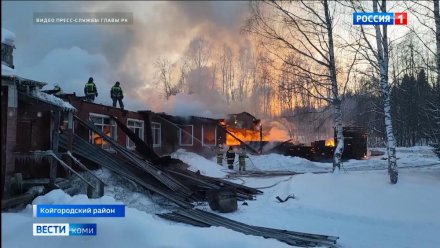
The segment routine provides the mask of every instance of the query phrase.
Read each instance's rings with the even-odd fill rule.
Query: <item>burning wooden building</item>
[[[55,179],[64,172],[58,170],[51,158],[49,161],[42,160],[50,155],[39,152],[49,150],[57,152],[58,146],[57,138],[60,132],[72,132],[72,118],[76,109],[68,103],[54,96],[39,91],[45,84],[45,83],[21,77],[15,74],[10,67],[4,68],[2,63],[2,119],[2,183],[3,195],[7,197],[16,194],[21,194],[34,184],[23,181],[27,179],[44,178],[51,179],[47,181],[40,181],[41,184],[55,183]]]

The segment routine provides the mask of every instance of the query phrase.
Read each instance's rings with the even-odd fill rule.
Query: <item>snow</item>
[[[414,167],[427,166],[431,165],[436,166],[440,163],[439,159],[434,152],[432,147],[426,146],[417,146],[413,147],[400,147],[396,148],[396,152],[397,162],[398,168],[409,168]],[[348,170],[380,169],[386,169],[388,166],[386,150],[385,148],[377,148],[374,150],[378,150],[386,153],[382,156],[375,156],[370,158],[366,160],[350,160],[344,163],[343,162],[343,167]]]
[[[6,76],[13,76],[15,71],[13,71],[15,70],[6,65],[2,63],[1,68],[2,69],[1,72],[2,77],[3,75]]]
[[[55,222],[64,223],[97,223],[97,236],[89,237],[32,237],[32,223],[55,221],[51,219],[33,219],[32,214],[32,208],[29,204],[26,209],[19,213],[2,213],[2,247],[24,247],[28,246],[49,248],[54,247],[174,247],[222,247],[289,247],[279,242],[259,237],[249,236],[220,227],[197,228],[164,220],[159,217],[126,206],[124,218],[56,218]],[[106,196],[99,199],[87,199],[87,195],[77,195],[72,197],[59,190],[54,190],[41,197],[37,197],[32,204],[121,204],[110,197]]]
[[[8,45],[13,46],[14,46],[15,41],[16,37],[14,33],[4,28],[2,28],[1,31],[1,35],[2,39],[1,42]]]
[[[71,111],[76,111],[76,109],[69,103],[53,95],[42,92],[38,90],[37,90],[33,92],[33,96],[39,99],[52,104],[61,108],[64,110]]]
[[[249,157],[246,162],[247,170],[280,171],[310,172],[323,171],[321,163],[315,163],[303,158],[286,156],[278,154],[267,154],[265,155],[257,155],[259,156],[248,155]]]
[[[344,247],[440,247],[440,198],[440,170],[425,172],[417,172],[405,170],[399,173],[399,182],[395,185],[390,185],[387,173],[382,171],[352,172],[336,174],[310,174],[298,175],[271,188],[263,189],[264,194],[258,197],[257,201],[248,201],[249,206],[241,206],[239,211],[227,216],[232,219],[256,225],[339,236],[339,244]],[[255,179],[245,178],[246,184],[252,186],[266,186],[285,178]],[[297,198],[281,204],[275,200],[276,195],[283,198],[293,193]]]
[[[387,161],[380,156],[364,160],[349,160],[344,163],[344,169],[339,173],[314,174],[308,173],[292,176],[261,178],[242,177],[236,182],[261,189],[265,194],[258,195],[256,201],[247,201],[247,206],[239,204],[238,211],[222,215],[226,217],[249,224],[298,231],[339,236],[338,244],[342,247],[372,248],[377,247],[414,247],[435,248],[440,246],[440,171],[439,158],[435,156],[430,147],[397,148],[398,164],[404,167],[399,170],[399,182],[391,186],[386,169]],[[94,171],[106,183],[105,196],[99,199],[89,199],[84,195],[69,196],[59,190],[55,190],[34,200],[34,204],[113,204],[123,202],[126,206],[126,218],[81,218],[69,219],[57,218],[55,222],[98,223],[98,233],[97,237],[77,238],[52,238],[32,237],[31,228],[33,222],[50,222],[54,219],[33,219],[30,205],[20,213],[2,213],[2,244],[6,247],[22,247],[31,245],[35,247],[75,247],[87,245],[87,247],[127,247],[127,242],[132,247],[288,247],[284,244],[275,240],[241,234],[221,227],[200,228],[164,220],[154,214],[165,210],[157,202],[158,198],[151,198],[135,185],[112,174],[105,169]],[[302,159],[273,154],[250,157],[259,170],[324,171],[332,167],[331,163],[318,163]],[[180,150],[171,155],[191,165],[190,169],[206,175],[224,177],[229,170],[217,165],[214,158],[210,160],[185,150]],[[280,204],[274,197],[278,196],[284,198],[293,193],[296,198]],[[197,207],[211,212],[206,203]]]
[[[172,158],[176,158],[181,160],[190,166],[188,169],[195,172],[199,171],[203,175],[220,178],[224,178],[228,174],[227,172],[229,171],[225,165],[223,167],[218,165],[214,160],[209,160],[197,154],[188,152],[183,149],[179,149],[179,150],[172,154]]]

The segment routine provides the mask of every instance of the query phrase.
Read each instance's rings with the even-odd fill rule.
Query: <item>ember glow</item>
[[[330,139],[326,139],[325,144],[325,146],[332,147],[333,147],[335,146],[335,142],[333,138],[328,138]]]
[[[232,128],[228,127],[227,131],[231,133],[236,137],[244,142],[259,141],[260,141],[260,133],[258,130],[253,130],[236,128]],[[240,145],[240,142],[230,134],[226,134],[226,145],[232,146],[236,145]],[[262,140],[261,141],[269,141],[268,136],[263,134]]]

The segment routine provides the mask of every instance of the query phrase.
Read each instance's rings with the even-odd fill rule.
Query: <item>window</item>
[[[151,123],[152,135],[153,143],[153,147],[160,147],[161,145],[161,124],[159,123],[153,122]]]
[[[193,146],[193,125],[182,125],[179,130],[180,132],[180,146]]]
[[[140,139],[144,140],[144,121],[132,119],[128,119],[127,122],[127,127],[137,135]],[[135,147],[135,144],[128,136],[127,139],[127,148],[132,149],[136,148]]]
[[[217,133],[217,127],[215,126],[207,126],[203,125],[202,128],[202,142],[204,146],[214,146],[216,145]]]
[[[117,140],[117,136],[116,131],[117,130],[116,123],[108,116],[96,114],[90,114],[90,118],[94,125],[99,129],[105,134],[115,140]],[[104,149],[109,149],[110,145],[97,134],[92,132],[90,132],[90,137],[91,143],[99,146]]]

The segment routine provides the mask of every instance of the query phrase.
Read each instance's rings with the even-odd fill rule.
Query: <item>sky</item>
[[[148,1],[123,2],[113,1],[80,2],[42,1],[2,1],[2,27],[14,32],[16,36],[14,55],[14,64],[18,75],[48,83],[48,90],[58,83],[65,92],[74,92],[78,95],[82,95],[84,85],[89,77],[93,77],[98,88],[99,95],[97,102],[110,104],[109,90],[116,81],[120,81],[124,91],[126,105],[133,110],[158,108],[157,103],[161,104],[155,72],[155,63],[159,57],[178,58],[184,53],[192,39],[201,36],[211,42],[243,43],[245,39],[239,32],[247,17],[248,1],[227,2],[215,1],[210,2]],[[49,25],[33,24],[33,12],[68,12],[114,12],[118,11],[133,12],[134,23],[130,25]]]
[[[197,96],[184,95],[175,97],[166,102],[160,91],[161,87],[157,79],[157,70],[155,64],[160,57],[174,62],[185,55],[192,40],[201,37],[211,44],[221,48],[225,44],[235,48],[248,45],[250,38],[241,32],[249,13],[249,1],[133,1],[14,1],[2,1],[2,27],[14,32],[16,36],[16,48],[14,52],[14,64],[18,75],[48,83],[45,89],[51,88],[58,83],[66,93],[76,92],[78,96],[83,94],[83,87],[89,77],[93,77],[98,88],[99,97],[96,102],[110,105],[111,101],[109,92],[112,85],[117,81],[121,82],[125,97],[124,101],[127,108],[131,110],[150,110],[174,114],[181,113],[202,113],[207,116],[211,113],[224,108],[225,103],[216,92],[204,92],[206,87],[194,87],[203,92]],[[116,12],[133,12],[134,23],[130,25],[48,25],[34,24],[32,19],[34,12]],[[340,36],[349,37],[352,32],[351,9],[336,15],[335,28]],[[389,27],[390,38],[400,37],[408,30],[401,26]],[[390,11],[401,11],[406,9],[394,2],[390,6]],[[201,78],[195,84],[201,86],[206,81]],[[416,19],[409,13],[409,25]],[[183,101],[188,105],[178,104]]]

